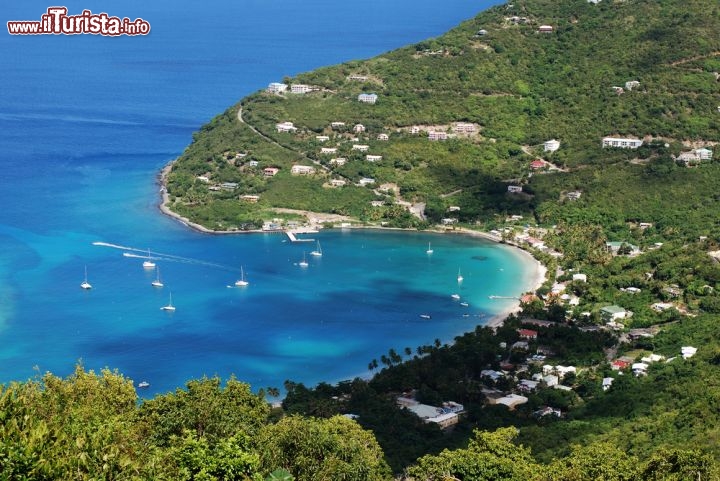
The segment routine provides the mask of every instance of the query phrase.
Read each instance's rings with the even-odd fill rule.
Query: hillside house
[[[697,348],[690,346],[684,346],[682,347],[681,348],[681,352],[682,356],[684,359],[688,359],[692,357],[696,354],[697,350]]]
[[[374,93],[367,94],[369,93],[362,93],[358,95],[358,101],[364,103],[373,104],[377,103],[378,95]]]
[[[457,133],[464,133],[468,134],[476,132],[476,126],[471,123],[462,122],[458,122],[452,125],[452,130]]]
[[[629,317],[629,311],[619,306],[615,305],[610,305],[600,309],[600,314],[602,319],[606,322],[615,321]]]
[[[382,160],[383,156],[381,155],[366,155],[366,161],[371,162],[377,162]]]
[[[278,133],[289,132],[294,132],[298,129],[294,126],[293,122],[289,122],[288,121],[276,124],[276,129]]]
[[[554,139],[550,139],[552,140],[545,141],[543,146],[545,152],[553,152],[558,150],[560,146],[560,142]]]
[[[608,391],[612,385],[614,378],[610,377],[606,377],[602,379],[602,387],[603,391]]]
[[[366,129],[364,125],[362,124],[357,124],[353,127],[353,131],[356,133],[362,133],[366,131]]]
[[[341,187],[346,185],[346,181],[342,179],[333,179],[330,181],[330,185],[334,187]]]
[[[615,148],[622,148],[637,149],[643,144],[643,140],[639,139],[627,138],[605,137],[602,140],[602,147],[604,148],[608,147]]]
[[[256,203],[258,202],[260,197],[259,195],[247,194],[248,195],[244,195],[240,196],[240,199],[247,202],[252,203]]]
[[[290,89],[291,93],[296,94],[304,94],[309,92],[313,90],[313,89],[310,85],[302,84],[291,84]]]
[[[337,148],[333,147],[330,147],[326,148],[321,148],[320,150],[320,154],[328,155],[337,153]]]
[[[542,169],[546,166],[545,162],[539,159],[536,159],[530,163],[530,168],[534,170]]]
[[[413,126],[409,129],[409,133],[412,134],[416,134],[420,133],[420,128],[417,126]],[[720,106],[719,109],[720,111]]]
[[[625,89],[629,91],[630,91],[640,86],[640,82],[635,80],[630,80],[632,81],[627,81],[625,84]]]
[[[389,135],[384,133],[379,133],[381,134],[378,134],[376,139],[379,141],[388,141],[389,139]]]
[[[329,136],[323,135],[319,135],[315,137],[316,141],[321,142],[325,142],[329,140]]]
[[[488,32],[488,31],[484,29],[480,29],[477,33],[477,36],[486,36]]]
[[[582,193],[583,192],[577,191],[571,191],[566,194],[566,198],[570,200],[577,200],[581,197]]]
[[[266,92],[276,94],[281,94],[287,91],[288,87],[288,85],[284,83],[275,82],[271,82],[266,89]]]
[[[635,245],[620,241],[610,241],[606,243],[606,247],[607,251],[614,255],[620,255],[623,251],[627,251],[628,255],[635,255],[640,253],[640,249]]]
[[[575,273],[577,274],[573,274],[572,279],[574,281],[583,282],[587,282],[587,275],[583,273]]]
[[[341,166],[344,165],[347,161],[347,159],[345,158],[339,157],[341,158],[334,158],[329,161],[330,164],[333,165]]]
[[[510,193],[521,193],[523,189],[522,190],[522,186],[514,185],[510,185],[507,187],[507,191]]]
[[[493,404],[499,404],[507,406],[509,410],[514,410],[518,406],[529,402],[527,397],[515,394],[509,394],[509,395],[495,399],[494,400]]]
[[[331,122],[331,129],[340,129],[345,127],[345,122],[335,121],[337,122]]]
[[[361,152],[366,152],[368,149],[369,151],[369,145],[355,144],[352,146],[352,150],[360,151]]]
[[[310,175],[315,173],[315,168],[311,166],[301,165],[293,165],[291,169],[291,174],[294,175]]]
[[[429,131],[428,134],[428,140],[432,141],[436,141],[447,140],[448,136],[447,132],[437,131]]]
[[[548,25],[542,25],[538,28],[538,32],[541,33],[553,33],[554,30],[552,26]]]
[[[263,169],[263,175],[266,177],[272,177],[276,175],[279,171],[281,169],[274,167],[268,167]]]
[[[521,339],[533,340],[537,339],[538,333],[537,331],[529,329],[518,329],[517,331]]]
[[[353,74],[349,76],[348,75],[347,79],[353,81],[363,81],[363,82],[368,80],[368,76],[365,75]]]
[[[361,178],[358,182],[359,185],[361,186],[365,186],[370,185],[375,183],[375,179],[371,178]]]

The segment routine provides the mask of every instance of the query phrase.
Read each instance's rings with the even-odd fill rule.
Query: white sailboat
[[[156,264],[151,260],[150,249],[148,249],[148,253],[147,260],[146,259],[143,263],[143,268],[151,269],[156,267]]]
[[[169,296],[169,301],[168,305],[162,307],[159,309],[166,311],[175,311],[176,309],[174,305],[173,307],[172,300],[172,295],[170,291]]]
[[[305,252],[303,252],[303,259],[297,264],[301,267],[308,267],[308,262],[306,261]]]
[[[311,251],[310,255],[318,257],[320,257],[323,255],[320,243],[321,242],[317,241],[317,245],[316,250],[312,251]]]
[[[461,273],[460,268],[458,271],[457,280],[458,282],[462,282],[464,278]]]
[[[431,244],[429,241],[428,245],[428,249],[426,251],[427,254],[432,254],[434,252],[432,248],[431,249]]]
[[[87,273],[87,268],[85,265],[85,273],[84,280],[80,285],[81,288],[87,290],[92,289],[92,285],[88,282]]]
[[[240,279],[235,282],[235,286],[242,287],[247,286],[250,284],[249,283],[245,278],[243,267],[241,265],[241,275]]]
[[[152,287],[157,287],[159,288],[164,286],[165,285],[161,282],[160,275],[160,269],[158,266],[156,269],[156,279],[151,282]]]

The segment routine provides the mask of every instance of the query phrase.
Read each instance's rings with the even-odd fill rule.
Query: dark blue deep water
[[[244,96],[284,77],[325,65],[370,56],[441,33],[491,5],[489,1],[369,0],[364,2],[255,0],[198,2],[128,0],[123,2],[73,1],[63,3],[72,15],[85,9],[151,22],[151,35],[141,37],[61,36],[0,36],[0,382],[25,379],[45,370],[66,376],[80,358],[88,368],[113,367],[137,381],[151,382],[147,395],[180,387],[186,380],[204,375],[236,376],[257,388],[281,385],[286,378],[311,384],[368,374],[367,363],[393,348],[399,351],[440,340],[449,341],[506,307],[501,301],[488,301],[488,294],[516,295],[529,285],[528,266],[512,250],[470,238],[411,233],[327,231],[319,234],[325,255],[302,270],[297,263],[312,246],[290,243],[281,235],[210,236],[195,232],[159,213],[156,173],[188,145],[193,131]],[[4,3],[1,20],[38,20],[51,4],[29,0]],[[124,252],[140,254],[149,247],[157,255],[165,288],[151,288],[155,273],[142,267],[142,259],[122,256]],[[242,264],[251,284],[245,289],[228,288],[237,278]],[[471,304],[465,309],[449,297],[455,291]],[[93,290],[80,290],[85,265]],[[176,312],[161,312],[171,293]],[[455,279],[460,268],[466,280],[460,286]],[[427,241],[433,241],[434,255],[426,255]],[[110,243],[118,247],[98,246],[94,242]]]

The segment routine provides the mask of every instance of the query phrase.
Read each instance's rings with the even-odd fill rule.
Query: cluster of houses
[[[611,368],[614,371],[618,371],[620,375],[624,372],[629,371],[637,377],[646,375],[651,364],[663,361],[667,363],[674,361],[676,357],[665,358],[665,356],[651,353],[642,357],[638,363],[635,359],[625,356],[620,357],[612,361]],[[686,360],[694,356],[697,352],[697,348],[692,346],[682,346],[680,352],[681,357]]]
[[[699,148],[686,152],[682,152],[676,157],[676,161],[683,163],[687,167],[697,165],[705,161],[711,160],[713,156],[713,151],[706,148]]]

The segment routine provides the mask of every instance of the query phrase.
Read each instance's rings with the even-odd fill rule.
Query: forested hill
[[[262,219],[277,217],[272,208],[285,207],[346,214],[365,222],[384,222],[401,226],[426,226],[401,207],[407,203],[424,204],[428,222],[439,222],[450,206],[461,207],[452,214],[461,222],[490,221],[497,214],[533,214],[546,223],[577,217],[576,206],[561,208],[562,192],[579,188],[586,194],[580,204],[601,219],[607,214],[614,220],[653,215],[648,221],[662,222],[668,211],[653,194],[656,187],[697,187],[696,197],[714,208],[715,165],[698,172],[680,171],[676,157],[693,148],[712,147],[720,135],[720,35],[720,5],[702,0],[555,1],[524,0],[494,7],[441,36],[367,60],[350,62],[283,79],[267,79],[287,84],[285,93],[256,92],[204,126],[175,164],[168,179],[171,209],[205,226],[222,230],[258,227]],[[645,140],[639,149],[603,148],[601,139],[607,136]],[[609,197],[625,197],[627,212],[606,211]],[[314,167],[311,175],[291,175],[293,164]],[[507,193],[508,184],[522,185],[527,195],[512,196]],[[360,93],[377,93],[375,105],[357,101]],[[310,86],[310,92],[291,94],[291,84]],[[647,200],[644,176],[660,177],[649,184],[653,192]],[[277,123],[292,122],[296,130],[277,132]],[[559,140],[559,150],[545,151],[544,141]],[[429,141],[430,131],[449,136],[447,140]],[[266,167],[280,168],[273,178],[263,174]],[[667,205],[677,205],[678,195],[669,195]],[[361,178],[374,178],[375,184],[360,185]],[[385,206],[370,208],[372,200],[383,200]],[[530,176],[535,171],[552,175]]]

